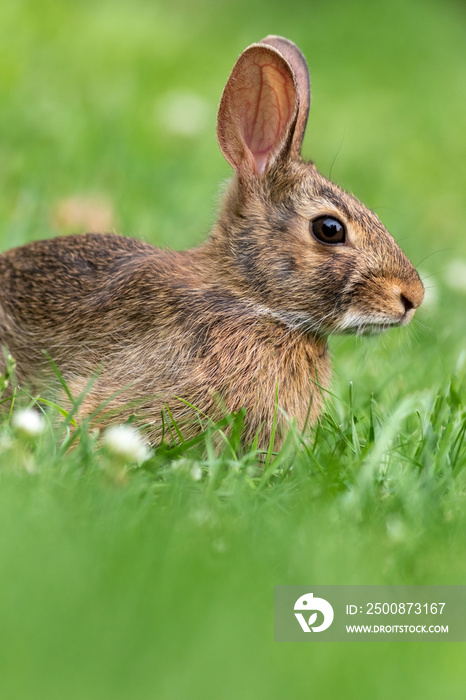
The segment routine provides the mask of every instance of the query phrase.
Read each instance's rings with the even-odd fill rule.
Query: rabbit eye
[[[344,243],[346,234],[345,227],[338,219],[326,216],[321,216],[310,222],[310,229],[315,238],[324,243],[329,244],[340,244]]]

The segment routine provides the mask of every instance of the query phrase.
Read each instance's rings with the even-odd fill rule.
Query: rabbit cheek
[[[336,320],[340,317],[343,310],[347,308],[351,300],[351,294],[346,291],[351,289],[354,272],[354,261],[350,258],[343,258],[343,255],[336,258],[332,255],[330,259],[324,264],[320,263],[317,268],[316,272],[312,276],[312,282],[309,288],[309,297],[319,309],[321,315],[326,317],[329,322],[332,318]]]

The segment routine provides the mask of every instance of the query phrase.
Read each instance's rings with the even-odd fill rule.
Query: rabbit
[[[27,244],[0,255],[0,342],[16,358],[18,382],[39,393],[59,383],[45,351],[54,361],[74,398],[80,396],[80,419],[91,417],[97,427],[130,418],[144,426],[151,444],[158,444],[168,415],[187,439],[200,433],[205,418],[216,420],[245,408],[242,443],[267,450],[273,434],[279,447],[293,421],[302,432],[319,418],[331,378],[328,336],[337,333],[372,333],[407,324],[423,300],[424,288],[417,272],[375,214],[354,197],[321,175],[312,161],[305,161],[300,156],[310,105],[310,81],[306,59],[295,44],[280,36],[269,36],[245,49],[238,59],[225,86],[218,109],[217,136],[220,149],[235,173],[225,192],[217,220],[207,240],[199,248],[183,251],[163,250],[123,235],[92,233],[64,236]]]

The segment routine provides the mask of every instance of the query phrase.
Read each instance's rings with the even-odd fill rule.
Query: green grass
[[[81,228],[83,224],[57,213],[68,197],[104,198],[113,212],[109,227],[162,245],[191,246],[203,239],[214,219],[219,185],[231,174],[215,143],[215,114],[222,87],[237,55],[246,45],[272,32],[293,38],[308,56],[314,97],[304,150],[320,168],[375,209],[422,273],[431,296],[410,327],[373,339],[332,338],[335,379],[322,422],[305,441],[292,431],[282,452],[259,471],[255,453],[243,453],[233,438],[220,456],[210,447],[222,426],[210,426],[200,444],[183,444],[176,435],[139,467],[118,462],[84,425],[70,450],[70,436],[50,407],[45,431],[35,441],[20,436],[5,413],[0,431],[0,698],[80,698],[248,698],[355,697],[463,698],[465,681],[463,645],[409,643],[282,645],[273,642],[273,586],[279,584],[463,584],[466,576],[466,361],[464,280],[453,278],[452,264],[466,262],[465,219],[466,20],[460,3],[439,1],[268,2],[264,0],[147,2],[132,0],[61,2],[12,0],[0,6],[0,249]],[[175,133],[165,112],[185,93],[196,96],[202,114],[192,134]]]

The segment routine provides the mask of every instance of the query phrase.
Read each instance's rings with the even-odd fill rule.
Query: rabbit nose
[[[409,311],[414,308],[414,303],[407,297],[402,293],[400,295],[401,302],[404,307],[405,314]]]
[[[419,279],[418,284],[412,286],[408,289],[405,288],[404,290],[399,292],[400,296],[400,301],[405,314],[409,312],[418,308],[421,304],[423,300],[424,296],[424,289],[422,284]]]

